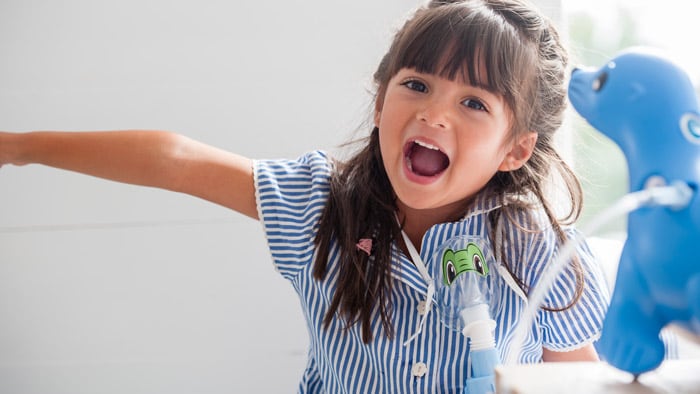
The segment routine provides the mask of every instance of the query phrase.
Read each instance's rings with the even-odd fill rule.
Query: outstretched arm
[[[35,163],[77,172],[125,183],[155,187],[190,194],[232,209],[257,220],[252,164],[251,159],[212,147],[177,134],[161,131],[129,130],[130,131],[0,133],[0,166],[7,164],[22,165]]]

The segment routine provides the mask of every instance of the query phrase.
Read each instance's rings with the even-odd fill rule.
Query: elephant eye
[[[480,256],[476,254],[473,257],[473,263],[476,270],[479,274],[484,275],[485,273],[484,267]]]
[[[453,262],[451,261],[447,261],[445,269],[446,280],[448,285],[451,285],[457,275],[455,267]]]
[[[606,72],[601,72],[603,73],[599,74],[597,78],[593,81],[592,85],[592,89],[597,92],[598,91],[599,91],[603,88],[606,83],[608,79],[608,73]]]

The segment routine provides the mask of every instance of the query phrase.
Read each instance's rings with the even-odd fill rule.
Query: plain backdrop
[[[0,168],[0,393],[30,394],[294,392],[305,364],[308,339],[296,294],[272,266],[259,223],[207,202],[175,193],[120,184],[39,166]],[[364,133],[371,96],[371,74],[389,44],[389,37],[419,1],[411,0],[304,1],[84,0],[3,0],[0,4],[0,130],[104,130],[138,128],[172,130],[210,144],[256,158],[294,157],[315,148],[332,149],[352,137]]]

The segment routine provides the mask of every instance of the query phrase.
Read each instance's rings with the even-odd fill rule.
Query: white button
[[[420,315],[424,315],[426,313],[427,309],[426,305],[427,305],[426,301],[425,300],[421,300],[423,301],[420,301],[416,309]]]
[[[427,370],[427,366],[426,364],[422,362],[417,362],[419,363],[414,364],[412,368],[412,372],[413,376],[418,377],[422,377],[426,374]]]

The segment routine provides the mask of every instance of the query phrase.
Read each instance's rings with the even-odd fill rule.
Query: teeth
[[[429,149],[439,151],[440,149],[436,146],[430,144],[417,140],[415,140],[414,143],[416,143],[416,144]]]

